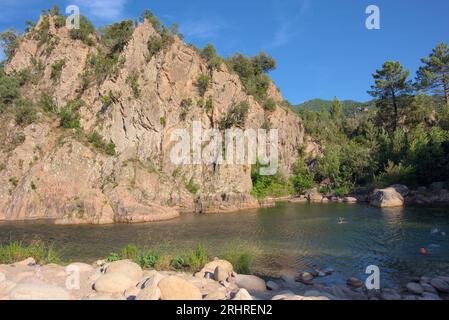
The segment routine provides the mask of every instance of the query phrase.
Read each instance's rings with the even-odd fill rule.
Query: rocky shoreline
[[[420,187],[415,190],[410,190],[407,186],[398,184],[382,189],[376,189],[372,191],[368,188],[359,188],[355,190],[349,195],[344,197],[340,197],[333,195],[324,195],[319,192],[318,188],[314,188],[307,191],[301,196],[288,199],[290,203],[327,203],[331,202],[346,203],[357,203],[368,204],[373,207],[384,208],[419,207],[445,207],[449,206],[449,190],[444,182],[436,182],[427,187]]]
[[[73,263],[67,266],[53,264],[37,265],[32,257],[18,263],[7,265],[0,265],[0,300],[449,300],[449,276],[413,278],[401,289],[383,289],[376,291],[369,291],[364,288],[364,283],[360,280],[353,278],[347,280],[347,286],[336,286],[328,287],[317,282],[319,278],[323,278],[331,274],[333,270],[318,271],[314,273],[305,272],[299,274],[285,272],[281,278],[266,280],[253,275],[242,275],[235,272],[231,263],[217,259],[205,265],[201,271],[193,274],[168,271],[142,270],[140,266],[128,260],[123,260],[114,262],[98,261],[91,265],[83,263]]]

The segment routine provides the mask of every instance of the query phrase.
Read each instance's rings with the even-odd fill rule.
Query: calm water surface
[[[336,271],[334,275],[322,280],[328,284],[344,283],[348,277],[354,276],[364,279],[366,266],[375,265],[380,266],[383,286],[394,286],[403,284],[412,276],[449,274],[449,209],[417,209],[383,210],[357,205],[336,204],[322,205],[300,204],[280,204],[275,208],[255,210],[231,214],[203,215],[185,215],[175,220],[150,224],[98,226],[57,226],[44,222],[0,223],[0,242],[5,243],[12,240],[30,241],[37,238],[53,244],[61,251],[65,259],[92,262],[131,243],[144,247],[155,247],[178,253],[194,248],[199,243],[204,244],[210,254],[219,255],[232,248],[249,248],[261,254],[255,265],[255,271],[263,275],[276,276],[283,269],[305,270],[331,268]],[[429,254],[424,256],[419,253],[421,247],[427,248]],[[338,224],[338,217],[345,217],[346,224]]]

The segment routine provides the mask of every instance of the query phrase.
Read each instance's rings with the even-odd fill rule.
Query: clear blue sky
[[[296,104],[314,98],[330,99],[336,95],[341,99],[369,100],[367,92],[372,82],[371,75],[385,60],[399,60],[414,73],[420,63],[420,58],[426,56],[438,42],[449,42],[449,0],[290,0],[231,0],[223,1],[213,0],[63,0],[55,1],[33,0],[0,0],[0,29],[15,28],[23,31],[25,20],[37,20],[41,9],[49,8],[56,4],[62,9],[71,4],[78,4],[82,14],[87,15],[98,27],[125,18],[136,18],[147,7],[168,24],[177,22],[187,41],[202,46],[209,42],[213,43],[221,55],[227,56],[236,52],[252,55],[264,49],[278,61],[278,68],[271,75],[287,99]],[[371,4],[379,5],[381,12],[381,30],[366,30],[365,25],[365,8]]]

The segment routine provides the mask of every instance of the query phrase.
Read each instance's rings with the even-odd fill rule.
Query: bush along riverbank
[[[10,263],[10,257],[15,255],[8,255],[7,264],[0,264],[0,300],[381,300],[449,300],[449,276],[442,276],[433,278],[423,277],[411,279],[403,288],[393,289],[384,288],[378,291],[366,291],[363,281],[353,278],[347,280],[347,286],[325,286],[320,280],[333,273],[333,270],[297,273],[285,273],[278,279],[263,279],[254,275],[236,272],[238,268],[242,269],[248,260],[240,255],[236,265],[226,260],[217,258],[208,259],[201,245],[187,255],[181,267],[180,258],[151,254],[147,251],[137,249],[133,246],[128,246],[118,254],[112,254],[106,259],[90,264],[76,262],[66,265],[52,263],[46,258],[42,258],[39,264],[33,256],[18,262]],[[0,247],[3,260],[6,252],[17,252],[27,248],[33,254],[32,246],[17,249],[22,245]],[[123,254],[131,259],[122,259]],[[58,255],[52,253],[52,259]]]

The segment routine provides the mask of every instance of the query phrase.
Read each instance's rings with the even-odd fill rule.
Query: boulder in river
[[[393,188],[386,188],[388,189],[375,190],[372,195],[370,205],[375,207],[382,208],[387,208],[404,207],[404,199],[402,195]]]
[[[424,293],[424,290],[422,286],[416,283],[411,282],[413,283],[407,283],[406,287],[409,292],[413,294],[420,295]]]
[[[360,280],[356,278],[349,278],[347,281],[347,285],[350,287],[355,288],[359,288],[363,287],[364,284],[363,281]]]
[[[256,276],[250,275],[237,275],[235,279],[235,283],[239,288],[243,288],[249,291],[250,292],[263,292],[267,290],[266,284],[264,280]]]
[[[440,278],[433,278],[430,283],[437,291],[445,293],[449,293],[449,283]]]
[[[280,289],[280,287],[276,282],[272,281],[268,281],[266,284],[268,289],[274,291],[276,291]]]
[[[314,277],[311,273],[307,272],[304,272],[299,275],[299,281],[305,284],[311,284],[313,282],[314,278]]]

